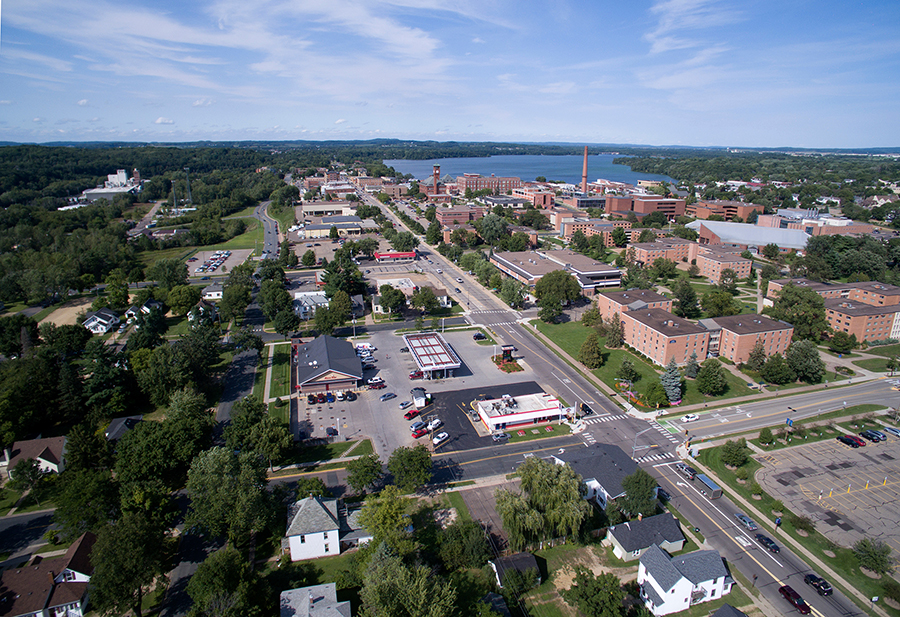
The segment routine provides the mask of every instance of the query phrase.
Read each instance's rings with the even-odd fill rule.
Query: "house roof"
[[[86,532],[73,543],[66,552],[63,558],[65,562],[64,568],[89,576],[93,574],[94,569],[90,559],[91,552],[97,538],[92,532]]]
[[[511,617],[511,614],[503,596],[494,592],[490,592],[485,597],[480,600],[480,602],[489,606],[502,617]]]
[[[122,418],[114,418],[110,423],[105,432],[106,439],[110,441],[118,441],[126,433],[134,428],[138,423],[142,421],[143,415],[136,415]]]
[[[531,569],[539,570],[537,562],[533,554],[525,552],[521,552],[504,557],[497,558],[491,562],[496,569],[498,578],[502,582],[506,571],[513,570],[524,573]]]
[[[362,379],[361,361],[355,352],[353,345],[347,341],[326,335],[318,337],[298,347],[297,378],[297,384],[304,384],[330,371],[335,371],[356,379]]]
[[[726,603],[727,604],[722,605],[718,610],[712,613],[711,617],[747,617],[745,613]]]
[[[675,557],[671,557],[655,544],[649,547],[640,558],[640,562],[645,568],[647,572],[666,593],[682,578],[689,580],[693,585],[723,577],[728,575],[718,551],[713,550],[697,551]]]
[[[319,497],[308,497],[297,502],[290,508],[288,528],[286,533],[287,537],[330,531],[339,529],[337,500],[325,500]]]
[[[46,438],[14,442],[10,449],[9,468],[12,470],[19,461],[28,459],[43,460],[49,463],[57,465],[62,461],[65,448],[66,437],[54,437],[52,438]]]
[[[585,480],[594,479],[601,485],[608,494],[614,498],[625,493],[621,483],[623,479],[637,471],[638,466],[625,452],[615,445],[597,443],[591,446],[554,455],[555,459],[568,464]]]
[[[305,587],[283,591],[280,595],[280,617],[351,617],[351,606],[349,601],[338,602],[336,596],[336,583],[327,583],[325,584]]]
[[[626,552],[631,552],[644,549],[652,545],[658,545],[664,542],[677,542],[684,539],[677,519],[670,513],[666,512],[661,514],[623,523],[609,528],[608,531]]]

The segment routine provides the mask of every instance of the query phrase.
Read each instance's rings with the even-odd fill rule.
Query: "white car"
[[[368,379],[367,383],[370,385],[374,385],[382,383],[384,383],[384,379],[380,377],[374,377],[369,379]]]
[[[456,278],[456,282],[461,283],[463,283],[463,279],[462,279],[458,277]]]
[[[436,273],[441,274],[442,274],[442,269],[438,268],[437,270],[436,268]]]
[[[693,422],[699,420],[699,416],[696,414],[687,414],[681,418],[682,423],[686,423]]]
[[[428,422],[427,427],[428,431],[433,431],[441,426],[442,426],[442,421],[438,418],[434,418]]]
[[[436,447],[440,445],[449,439],[449,435],[445,432],[441,432],[435,436],[432,440],[434,446]]]
[[[412,406],[412,402],[408,401],[404,401],[399,404],[399,408],[400,410],[404,410],[409,407]]]

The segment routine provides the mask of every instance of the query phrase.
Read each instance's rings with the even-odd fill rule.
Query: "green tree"
[[[388,485],[381,492],[367,497],[359,516],[360,523],[373,537],[372,542],[377,545],[383,542],[402,556],[410,554],[416,549],[415,543],[407,530],[410,524],[410,519],[406,512],[411,501],[402,495],[399,488],[394,485]]]
[[[664,388],[669,402],[672,403],[682,400],[682,377],[673,357],[666,367],[664,373],[660,375],[660,382]]]
[[[712,318],[739,314],[741,309],[740,305],[729,292],[721,290],[716,290],[704,294],[701,300],[701,304],[708,317]]]
[[[737,286],[738,278],[737,273],[731,268],[726,268],[721,271],[719,281],[718,280],[719,289],[728,293],[733,296],[738,294],[738,290]]]
[[[762,339],[758,339],[755,343],[748,356],[748,358],[745,364],[750,370],[759,372],[766,362],[766,357],[765,348]]]
[[[657,409],[669,406],[669,401],[665,389],[659,381],[651,381],[648,385],[643,397],[645,404],[649,407]]]
[[[300,324],[300,317],[291,309],[284,309],[276,314],[272,324],[275,331],[283,336],[286,336],[292,332],[296,331]]]
[[[675,276],[677,272],[677,265],[674,261],[664,258],[658,258],[654,260],[652,267],[658,278],[663,279],[664,281]]]
[[[736,441],[729,440],[721,447],[721,459],[724,464],[734,467],[740,467],[746,463],[750,455],[750,450],[747,448],[745,439],[742,438]]]
[[[760,430],[759,437],[760,443],[764,445],[768,445],[773,443],[774,439],[771,429],[769,427],[765,427]]]
[[[785,360],[798,379],[812,384],[821,382],[825,375],[825,365],[821,358],[821,354],[815,344],[811,340],[793,341],[785,352]]]
[[[616,311],[612,317],[606,329],[606,346],[611,349],[620,348],[624,342],[624,328],[619,315]]]
[[[696,292],[686,277],[679,277],[672,286],[672,291],[675,301],[673,308],[673,312],[677,315],[689,319],[694,319],[700,316],[700,310],[698,303]]]
[[[44,479],[46,473],[40,468],[40,464],[33,458],[19,460],[13,470],[9,484],[10,488],[22,492],[29,490],[40,508],[40,501],[38,498],[38,488]]]
[[[643,229],[639,235],[637,242],[640,243],[645,243],[654,242],[657,238],[657,234],[653,230],[648,228],[649,229]]]
[[[713,396],[723,394],[727,389],[727,382],[724,369],[718,360],[711,358],[703,362],[697,376],[696,381],[697,387],[700,392],[704,394]]]
[[[620,227],[616,227],[613,231],[611,235],[611,239],[613,243],[616,247],[624,247],[628,242],[628,237],[624,229]]]
[[[239,320],[243,317],[245,312],[251,301],[250,289],[246,287],[238,285],[231,285],[224,287],[222,300],[218,303],[218,311],[221,317],[225,320]]]
[[[505,278],[501,284],[500,293],[500,299],[509,306],[516,309],[521,308],[524,304],[524,287],[513,278]]]
[[[379,289],[379,293],[381,297],[382,306],[388,309],[391,313],[395,313],[401,311],[406,305],[407,300],[405,294],[401,291],[389,285],[382,285]]]
[[[635,472],[623,478],[622,485],[625,495],[617,500],[619,507],[627,512],[633,517],[638,515],[651,516],[657,512],[656,495],[657,481],[643,469],[638,468]]]
[[[199,454],[194,460],[189,471],[186,490],[191,502],[186,524],[216,537],[225,537],[234,542],[246,540],[251,531],[261,531],[270,521],[274,513],[271,500],[267,490],[265,462],[252,453],[236,454],[224,447],[215,447]]]
[[[368,454],[348,462],[346,466],[348,473],[347,484],[357,492],[364,492],[366,488],[371,486],[380,480],[383,475],[382,464],[377,454]]]
[[[696,352],[692,352],[684,369],[684,376],[693,379],[697,377],[700,369]]]
[[[388,462],[388,470],[394,479],[394,483],[404,492],[411,492],[426,484],[432,477],[431,462],[431,454],[422,443],[413,447],[402,446],[393,451]]]
[[[633,383],[639,379],[640,375],[636,369],[633,362],[629,358],[625,357],[616,373],[616,377],[623,380],[628,381]]]
[[[187,283],[188,273],[187,265],[183,260],[176,258],[167,258],[163,259],[158,259],[146,272],[147,279],[158,283],[161,289],[168,291],[180,285],[184,285]]]
[[[837,331],[832,336],[828,343],[829,349],[835,353],[842,354],[851,352],[858,344],[855,334],[848,334],[842,331]]]
[[[601,367],[604,363],[603,350],[599,337],[596,333],[591,333],[584,342],[581,347],[578,358],[580,362],[590,369],[596,369]]]
[[[439,535],[439,553],[446,570],[450,572],[468,569],[475,569],[483,567],[491,557],[491,551],[481,525],[473,521],[456,520]]]
[[[878,539],[865,538],[855,543],[853,547],[853,552],[858,562],[859,566],[879,574],[884,574],[890,571],[894,564],[891,555],[891,547]]]
[[[540,305],[543,306],[547,303],[559,305],[573,301],[577,299],[581,296],[581,289],[575,278],[569,273],[564,270],[555,270],[540,278],[535,286],[535,295]]]
[[[172,309],[175,314],[183,316],[187,314],[193,306],[194,306],[201,300],[201,292],[199,288],[189,285],[180,285],[169,290],[166,301],[167,305]]]
[[[507,235],[507,224],[504,219],[492,212],[487,214],[478,222],[479,230],[481,236],[487,244],[494,245],[502,237]]]
[[[232,546],[226,546],[208,556],[199,566],[188,582],[187,591],[193,602],[191,617],[249,617],[265,614],[257,604],[259,600],[268,590],[263,589],[259,577],[239,551]]]
[[[762,250],[763,256],[770,260],[773,260],[777,259],[780,253],[780,248],[777,244],[771,243],[764,246]]]
[[[333,240],[335,240],[339,239],[340,235],[335,225],[332,225],[329,231],[329,238]]]
[[[101,529],[97,535],[97,540],[92,549],[91,560],[94,570],[91,580],[91,596],[94,607],[103,614],[124,614],[130,609],[137,617],[141,617],[143,597],[155,583],[163,568],[165,532],[161,525],[150,518],[149,514],[138,512],[127,512],[117,521]]]
[[[119,501],[118,486],[113,480],[109,470],[84,469],[75,471],[68,469],[58,477],[58,491],[55,501],[54,521],[59,528],[63,538],[73,541],[87,531],[96,532],[119,515]]]
[[[824,299],[811,289],[798,287],[792,283],[788,283],[780,291],[772,306],[766,308],[763,312],[774,319],[784,321],[794,326],[793,340],[810,340],[817,343],[824,334],[830,330],[825,314]]]
[[[315,252],[313,249],[309,249],[305,251],[301,259],[301,265],[308,268],[315,266],[317,260]]]
[[[272,321],[278,313],[284,310],[290,310],[292,307],[292,301],[289,292],[285,289],[282,280],[265,279],[260,286],[260,291],[257,297],[261,309],[266,319]]]
[[[413,293],[410,299],[410,305],[423,311],[429,313],[433,312],[439,308],[440,304],[433,291],[430,287],[421,287]]]
[[[250,439],[255,451],[265,457],[268,462],[270,470],[274,470],[273,461],[279,461],[293,444],[293,438],[289,429],[281,422],[267,413],[259,423],[251,429]]]
[[[426,232],[426,242],[431,245],[437,245],[443,240],[443,236],[440,224],[435,220],[430,223]]]
[[[562,315],[563,311],[562,307],[557,303],[550,300],[546,300],[538,303],[539,309],[538,314],[538,318],[545,323],[555,323],[558,318]]]
[[[621,582],[611,573],[596,575],[583,566],[576,566],[573,586],[561,592],[563,599],[569,604],[577,608],[580,612],[588,617],[621,617],[625,613],[624,608],[625,594],[621,587]]]
[[[792,382],[796,380],[796,375],[780,353],[776,353],[769,357],[760,371],[760,375],[764,381],[778,385]]]
[[[394,555],[387,549],[376,550],[364,573],[360,595],[364,614],[368,617],[449,617],[456,613],[456,588],[451,584],[435,576],[430,569],[424,566],[411,567],[404,564],[401,558]]]

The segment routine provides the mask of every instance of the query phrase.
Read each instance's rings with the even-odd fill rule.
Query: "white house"
[[[619,447],[608,444],[597,443],[586,448],[563,452],[552,456],[553,461],[557,464],[567,464],[581,476],[586,488],[585,499],[596,501],[602,508],[606,507],[608,501],[626,495],[621,481],[638,470],[638,465]]]
[[[99,311],[88,313],[82,325],[94,334],[105,334],[111,330],[120,323],[119,317],[111,310],[107,308],[101,308]]]
[[[16,465],[22,460],[33,459],[38,463],[40,469],[45,473],[61,473],[65,468],[65,459],[66,437],[55,437],[13,442],[11,447],[4,450],[0,465],[7,465],[7,475],[11,478]],[[0,610],[0,615],[4,614]]]
[[[685,539],[681,531],[679,522],[671,513],[665,512],[654,516],[646,517],[639,516],[637,519],[612,526],[607,529],[606,543],[611,544],[615,556],[624,561],[632,561],[637,559],[652,545],[659,546],[669,553],[677,552],[683,549]]]
[[[202,290],[202,300],[221,300],[223,296],[223,287],[221,283],[215,282],[209,285]]]
[[[294,292],[293,309],[295,313],[300,319],[307,320],[312,319],[319,308],[328,308],[329,301],[324,291],[313,291],[309,292]]]
[[[126,310],[125,315],[126,319],[130,322],[136,319],[140,313],[147,315],[154,309],[162,310],[163,304],[159,301],[151,298],[146,301],[140,306],[133,306]]]
[[[3,570],[0,586],[5,591],[0,599],[0,613],[6,617],[82,617],[87,611],[89,583],[93,570],[90,560],[90,554],[97,537],[88,532],[71,545],[63,557],[41,560],[24,567]]]
[[[640,587],[642,600],[653,615],[658,617],[686,610],[695,604],[715,600],[730,593],[734,581],[728,574],[720,554],[714,550],[697,551],[676,557],[671,557],[657,545],[653,544],[643,554],[640,559],[637,581]]]
[[[288,514],[288,528],[281,548],[290,550],[292,561],[308,559],[340,554],[344,548],[371,541],[371,535],[359,526],[357,519],[359,510],[348,512],[340,500],[309,497],[294,503]]]

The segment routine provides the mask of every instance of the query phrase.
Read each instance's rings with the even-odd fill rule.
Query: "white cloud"
[[[0,100],[0,105],[8,105],[12,104],[12,101],[8,100]]]
[[[155,124],[165,124],[169,125],[174,124],[174,120],[168,118],[162,117],[160,117],[155,120]]]
[[[88,100],[86,99],[82,99],[77,102],[78,107],[79,106],[87,106],[88,104]]]
[[[39,117],[34,117],[33,120],[33,122],[38,123],[43,122],[43,119]]]
[[[342,118],[335,121],[335,122],[333,123],[337,125],[342,124],[347,122],[347,120]]]
[[[481,44],[485,43],[486,42],[482,39],[478,37],[476,37],[472,39],[472,43]]]
[[[194,101],[192,104],[193,107],[203,107],[212,105],[215,102],[211,99],[206,98],[202,98]]]
[[[701,46],[706,42],[696,35],[696,31],[711,28],[718,28],[744,19],[741,13],[727,6],[720,0],[657,0],[649,11],[658,16],[658,23],[653,30],[645,34],[643,38],[651,43],[651,54]]]

